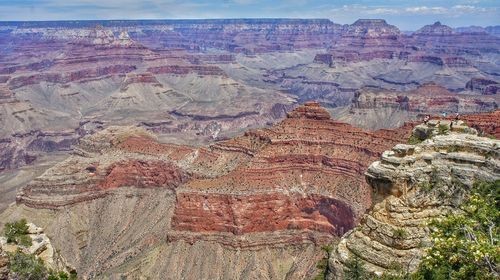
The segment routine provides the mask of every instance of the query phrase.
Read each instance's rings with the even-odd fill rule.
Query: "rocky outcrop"
[[[7,238],[3,236],[0,236],[0,279],[13,279],[14,275],[9,275],[9,258],[3,253],[13,253],[19,250],[24,253],[32,255],[42,260],[44,265],[48,270],[55,271],[62,271],[66,272],[74,271],[74,269],[67,265],[66,261],[60,255],[54,247],[46,233],[45,233],[43,228],[38,227],[32,223],[27,223],[28,229],[27,235],[31,241],[31,246],[25,246],[7,242]]]
[[[421,28],[415,32],[415,35],[427,35],[436,36],[449,35],[453,34],[453,29],[450,27],[442,24],[438,21],[431,25],[427,25]]]
[[[339,280],[344,270],[343,264],[355,255],[366,262],[366,268],[371,272],[379,275],[395,264],[411,272],[415,270],[425,252],[425,248],[431,245],[427,223],[432,219],[441,217],[449,213],[453,213],[472,187],[473,183],[478,180],[491,181],[499,179],[500,140],[477,136],[475,130],[466,126],[461,122],[455,122],[450,131],[443,134],[438,126],[450,127],[451,121],[433,121],[415,127],[413,132],[414,136],[422,139],[429,138],[420,144],[414,145],[398,144],[391,150],[384,152],[380,160],[371,164],[366,173],[366,179],[372,188],[374,195],[374,205],[370,212],[364,217],[360,225],[343,236],[337,248],[329,261],[333,271],[331,278]]]
[[[466,88],[472,91],[477,91],[484,95],[492,95],[497,94],[500,90],[500,85],[499,83],[495,81],[482,78],[473,78],[466,84]]]

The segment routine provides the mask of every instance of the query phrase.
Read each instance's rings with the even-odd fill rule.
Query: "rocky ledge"
[[[341,279],[345,262],[356,255],[367,263],[365,267],[371,272],[380,275],[387,269],[396,264],[410,271],[415,271],[427,247],[431,245],[427,223],[431,220],[457,210],[459,205],[472,187],[474,182],[479,180],[490,181],[500,179],[500,140],[477,136],[476,130],[465,126],[463,122],[454,122],[443,120],[431,120],[427,124],[417,125],[412,133],[415,139],[424,141],[416,145],[398,144],[388,151],[384,152],[380,160],[371,164],[366,173],[366,179],[373,190],[375,204],[369,213],[365,215],[360,225],[343,236],[336,250],[328,261],[333,268],[332,279]]]
[[[17,279],[15,275],[9,275],[8,264],[9,266],[9,259],[6,253],[13,253],[19,250],[24,253],[32,255],[42,260],[44,265],[49,269],[55,271],[63,271],[65,272],[74,271],[74,268],[70,267],[65,260],[54,247],[46,233],[45,233],[43,228],[39,227],[32,223],[27,223],[28,228],[27,233],[28,238],[31,242],[30,246],[19,245],[12,242],[8,244],[6,237],[0,235],[0,279]]]

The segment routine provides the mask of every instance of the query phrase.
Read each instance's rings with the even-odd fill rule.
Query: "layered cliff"
[[[368,271],[379,275],[392,267],[399,266],[410,272],[416,269],[427,247],[432,246],[427,225],[431,220],[458,211],[459,206],[476,181],[494,181],[500,179],[499,164],[500,153],[499,148],[500,140],[477,136],[476,130],[468,127],[459,121],[450,127],[451,122],[431,120],[426,124],[416,126],[413,132],[414,137],[425,141],[416,145],[398,144],[388,151],[384,152],[380,160],[371,164],[366,173],[366,179],[374,191],[374,205],[358,227],[344,235],[330,259],[332,270],[331,278],[339,280],[344,271],[344,264],[355,256],[363,260]],[[447,133],[442,127],[450,129]]]
[[[2,216],[5,222],[17,217],[26,217],[39,220],[61,252],[84,277],[127,276],[149,275],[154,278],[166,270],[175,278],[194,279],[207,276],[236,278],[263,277],[270,274],[274,278],[297,278],[310,277],[316,273],[315,262],[321,257],[319,245],[331,242],[354,227],[371,203],[371,192],[363,177],[368,164],[380,156],[383,150],[408,137],[410,126],[401,129],[368,132],[331,120],[326,110],[313,101],[289,113],[284,121],[270,128],[247,131],[243,136],[199,148],[161,143],[149,132],[139,127],[111,127],[80,140],[71,157],[61,162],[21,189],[17,197],[18,206],[10,207]],[[185,253],[175,255],[178,261],[170,257],[178,249]],[[226,263],[227,257],[239,261],[235,263]],[[278,264],[269,261],[279,259]]]
[[[328,113],[316,103],[307,103],[290,113],[282,123],[269,129],[246,132],[245,136],[228,142],[215,145],[217,149],[231,149],[251,155],[250,159],[226,174],[215,178],[193,180],[177,190],[177,203],[172,222],[173,234],[178,238],[181,231],[189,231],[198,233],[197,238],[209,238],[211,232],[230,232],[236,235],[255,232],[301,230],[306,229],[333,235],[340,235],[354,225],[360,216],[370,204],[370,196],[365,184],[361,178],[369,162],[382,152],[380,147],[397,140],[408,131],[380,131],[372,134],[331,120]],[[259,147],[257,149],[248,149],[248,144]],[[262,214],[255,216],[256,211]]]
[[[99,121],[106,125],[141,125],[177,142],[199,144],[233,136],[242,129],[267,125],[284,118],[284,111],[275,108],[292,108],[294,104],[315,98],[330,107],[348,107],[357,90],[368,85],[383,90],[397,90],[401,96],[420,85],[433,81],[455,92],[480,93],[497,100],[498,67],[494,62],[498,54],[499,38],[483,32],[456,32],[441,24],[429,25],[412,34],[404,34],[384,20],[362,19],[348,25],[340,25],[324,19],[235,19],[231,20],[213,20],[42,22],[0,23],[3,31],[0,46],[5,50],[0,61],[0,100],[8,118],[2,139],[18,146],[5,148],[12,151],[4,154],[4,168],[15,168],[30,163],[33,156],[40,158],[46,154],[25,152],[31,142],[14,135],[34,131],[65,134],[55,142],[74,143],[79,136],[65,132],[79,130],[79,122]],[[491,103],[466,101],[466,112],[491,110]],[[396,117],[388,113],[377,117],[384,119],[380,123],[401,119],[394,127],[409,119],[401,114]],[[44,128],[45,124],[58,128],[51,131]],[[381,127],[366,125],[370,130]]]
[[[83,277],[138,277],[143,274],[155,278],[168,274],[171,279],[228,278],[309,278],[316,274],[316,263],[321,258],[320,245],[334,241],[344,234],[344,240],[349,240],[362,233],[395,245],[397,250],[419,251],[413,247],[420,240],[393,241],[394,236],[382,230],[412,225],[429,213],[415,204],[429,200],[428,206],[447,210],[454,200],[437,200],[442,187],[423,194],[418,187],[436,171],[455,183],[457,178],[467,184],[468,176],[493,177],[498,152],[493,146],[499,141],[457,132],[473,130],[456,123],[450,135],[439,135],[416,146],[399,145],[390,152],[382,152],[409,137],[411,125],[395,130],[364,131],[330,119],[326,110],[312,101],[289,113],[284,121],[269,128],[250,130],[241,136],[205,147],[192,147],[159,142],[153,134],[139,127],[111,127],[80,140],[71,157],[61,162],[21,189],[17,197],[17,205],[9,207],[0,217],[2,222],[26,217],[35,221],[45,228],[55,247]],[[374,233],[353,229],[361,219],[361,228],[373,225],[363,215],[374,201],[379,204],[388,191],[395,194],[394,207],[385,210],[379,206],[372,209],[374,223],[389,223]],[[365,246],[370,253],[370,246],[377,243],[364,240],[341,241],[339,249],[351,246]],[[403,196],[412,193],[411,215],[400,209]],[[407,231],[420,237],[422,230],[416,226]],[[401,173],[405,179],[408,192],[399,185]],[[435,129],[420,126],[419,130],[427,135]],[[368,169],[369,164],[381,156],[384,160]],[[364,181],[365,171],[372,179]],[[371,190],[376,184],[378,191],[373,194]],[[482,115],[481,120],[487,122],[488,117]],[[410,174],[418,169],[418,176]]]
[[[469,94],[463,93],[459,94],[451,92],[442,86],[432,83],[427,83],[414,90],[403,92],[383,90],[375,88],[364,88],[356,92],[352,103],[347,110],[335,116],[340,120],[345,121],[357,126],[367,128],[384,128],[397,127],[408,121],[414,121],[426,115],[436,116],[441,115],[445,112],[450,116],[457,113],[464,115],[498,110],[500,101],[497,96],[482,96],[475,94]]]

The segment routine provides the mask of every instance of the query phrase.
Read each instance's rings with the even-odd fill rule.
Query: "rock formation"
[[[382,90],[375,88],[364,88],[356,92],[355,96],[349,110],[336,116],[339,120],[348,122],[355,126],[367,128],[386,128],[397,127],[401,125],[405,122],[420,119],[426,115],[437,116],[445,112],[451,116],[456,113],[464,115],[498,110],[499,106],[498,99],[494,96],[487,97],[474,94],[459,94],[453,93],[441,86],[434,83],[427,83],[414,90],[402,92]]]
[[[485,32],[448,32],[450,27],[440,24],[427,26],[412,34],[407,34],[383,20],[361,19],[349,25],[339,25],[325,19],[233,19],[225,20],[82,21],[0,23],[0,47],[4,50],[0,59],[0,121],[4,128],[0,134],[2,160],[0,170],[15,169],[28,165],[35,165],[43,158],[49,160],[56,153],[64,152],[81,137],[79,124],[101,122],[98,126],[123,125],[141,125],[177,143],[188,144],[206,144],[217,139],[226,139],[247,128],[269,125],[285,117],[284,110],[274,110],[281,107],[289,109],[308,100],[314,99],[331,108],[349,107],[358,89],[369,86],[382,90],[396,90],[403,100],[406,92],[426,83],[435,82],[453,92],[487,95],[485,103],[482,96],[473,97],[479,102],[464,102],[465,113],[491,110],[491,99],[497,100],[498,67],[495,63],[500,39]],[[387,126],[394,127],[414,118],[413,113],[392,115],[387,113],[376,118],[386,118],[375,123],[388,123],[392,119],[402,119]],[[39,139],[31,136],[36,133],[58,135],[55,139]],[[44,151],[30,148],[40,146],[44,142]],[[366,122],[366,128],[380,129]]]
[[[9,272],[8,268],[9,262],[8,257],[5,253],[13,253],[19,250],[24,253],[32,255],[42,260],[44,265],[48,270],[69,272],[75,270],[68,266],[65,261],[54,248],[48,236],[44,232],[43,228],[38,227],[32,223],[27,223],[28,229],[28,236],[31,241],[31,246],[25,246],[12,243],[8,243],[6,237],[0,235],[0,279],[13,279],[12,274],[9,278]]]
[[[500,151],[500,140],[477,136],[476,130],[468,127],[460,121],[454,123],[449,132],[444,132],[440,126],[450,129],[450,121],[430,120],[427,125],[417,125],[413,131],[414,136],[425,141],[416,145],[398,144],[388,151],[384,152],[380,160],[371,164],[366,173],[366,179],[372,188],[374,197],[374,206],[357,227],[344,235],[330,260],[330,264],[333,269],[331,279],[340,279],[344,269],[343,264],[355,255],[367,262],[365,266],[370,272],[380,275],[391,266],[398,265],[408,271],[414,271],[425,253],[425,248],[431,245],[427,223],[431,220],[455,211],[470,189],[475,181],[492,181],[500,179],[499,167]]]
[[[145,262],[161,271],[172,271],[179,277],[187,277],[183,273],[185,266],[173,261],[152,262],[149,256],[160,254],[153,259],[164,259],[165,255],[180,246],[186,250],[184,256],[200,260],[201,256],[195,251],[198,246],[212,246],[224,254],[237,250],[250,259],[267,250],[282,256],[287,268],[280,272],[273,266],[264,269],[259,262],[259,270],[250,274],[237,264],[227,264],[239,277],[261,277],[266,272],[280,278],[287,273],[299,278],[313,275],[320,245],[327,243],[353,228],[371,203],[370,189],[362,177],[368,164],[381,155],[382,151],[408,137],[410,126],[396,130],[384,130],[368,132],[331,120],[327,111],[315,102],[309,102],[289,113],[286,119],[273,127],[247,131],[244,135],[201,148],[161,143],[150,132],[138,127],[111,127],[81,139],[72,156],[56,165],[21,189],[17,197],[18,206],[7,209],[3,217],[24,216],[41,221],[66,259],[85,277],[108,275],[136,275],[142,273],[154,277],[154,273],[146,267],[136,271],[137,262]],[[151,251],[148,244],[165,248],[164,253]],[[219,263],[221,256],[205,256]],[[33,208],[37,208],[36,215],[29,214]],[[289,248],[302,248],[300,253]],[[200,267],[200,273],[208,272]],[[135,237],[126,239],[132,233]]]
[[[482,78],[473,78],[466,84],[466,88],[472,91],[477,91],[485,95],[492,95],[497,94],[500,90],[500,85],[499,83],[495,81]]]

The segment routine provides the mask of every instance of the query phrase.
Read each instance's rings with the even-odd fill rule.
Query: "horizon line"
[[[146,18],[124,19],[118,19],[120,18],[112,19],[67,19],[45,20],[0,20],[0,24],[11,23],[36,23],[81,22],[123,22],[146,21],[191,21],[189,20],[198,21],[206,21],[213,20],[217,21],[228,20],[317,20],[328,21],[334,24],[345,25],[355,24],[354,23],[359,20],[384,20],[387,24],[395,26],[399,29],[403,31],[415,31],[413,30],[402,30],[398,25],[389,23],[386,19],[382,18],[359,18],[351,23],[342,23],[336,22],[330,18],[320,18],[307,17],[303,18],[299,17],[266,17],[262,18],[258,17],[245,17],[239,18],[235,17],[225,18],[221,17],[205,18],[192,17],[194,18]],[[466,25],[454,27],[446,24],[442,24],[448,26],[452,28],[469,27],[480,27],[482,28],[500,26],[499,24],[493,25],[482,26],[480,25]],[[431,23],[422,25],[422,26],[429,25],[433,24],[437,22],[442,22],[439,20]]]

